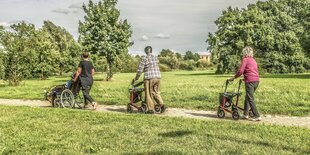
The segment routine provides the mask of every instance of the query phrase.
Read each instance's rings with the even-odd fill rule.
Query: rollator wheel
[[[217,116],[220,118],[224,118],[225,117],[225,113],[223,109],[219,108],[217,112]]]
[[[161,105],[157,104],[156,106],[155,104],[155,112],[157,113],[161,113],[162,110]]]
[[[127,111],[128,113],[132,113],[133,111],[133,109],[131,105],[129,103],[127,106]]]
[[[233,111],[232,116],[233,119],[235,120],[239,120],[240,116],[238,112],[239,111]]]
[[[142,104],[142,106],[138,108],[138,112],[143,113],[145,113],[147,108],[146,109],[146,105]]]

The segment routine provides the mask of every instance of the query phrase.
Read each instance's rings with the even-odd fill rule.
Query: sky
[[[129,48],[130,53],[135,54],[142,54],[144,47],[149,45],[153,47],[156,54],[163,49],[170,49],[177,52],[184,53],[189,50],[196,52],[206,51],[208,46],[206,42],[208,33],[212,33],[216,31],[216,26],[214,22],[221,14],[223,10],[230,6],[234,7],[245,8],[249,3],[254,3],[258,0],[118,0],[118,7],[120,10],[122,19],[127,19],[132,27],[133,34],[131,39],[135,44]],[[0,0],[0,24],[7,27],[11,24],[23,21],[35,24],[37,28],[41,27],[44,20],[49,20],[66,29],[77,39],[79,35],[78,32],[78,22],[84,20],[84,13],[81,7],[83,3],[88,3],[88,0]]]

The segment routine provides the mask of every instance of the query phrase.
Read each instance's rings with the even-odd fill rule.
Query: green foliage
[[[88,5],[83,4],[83,9],[86,14],[84,18],[85,21],[79,23],[79,30],[80,34],[79,41],[83,46],[84,50],[89,51],[94,54],[97,54],[106,58],[107,62],[106,71],[107,69],[107,80],[111,80],[113,76],[113,72],[115,65],[119,65],[117,63],[120,56],[121,55],[128,53],[128,47],[133,44],[128,40],[131,36],[132,32],[128,23],[127,20],[120,20],[120,11],[116,8],[117,0],[101,0],[97,3],[95,3],[91,0],[90,0]]]
[[[6,55],[3,51],[3,49],[0,49],[0,79],[4,79],[5,77],[5,71],[6,65],[5,67],[6,62],[5,64],[6,56]]]
[[[54,74],[62,74],[63,71],[68,72],[76,69],[77,64],[80,57],[80,50],[79,46],[70,34],[66,30],[55,25],[52,22],[46,21],[41,29],[36,29],[34,25],[23,22],[17,24],[11,25],[11,30],[5,30],[0,27],[0,43],[3,47],[0,60],[2,62],[0,68],[1,73],[4,67],[5,68],[4,73],[1,74],[4,79],[8,80],[11,85],[18,85],[24,79],[38,77],[45,79]]]
[[[81,57],[80,57],[82,53],[79,44],[75,41],[73,37],[68,31],[61,27],[56,25],[50,21],[44,21],[43,28],[42,26],[43,31],[45,31],[49,33],[51,41],[55,44],[56,47],[55,47],[59,54],[58,58],[53,60],[57,60],[58,66],[58,71],[61,76],[63,72],[67,73],[68,72],[72,72],[76,70],[78,64]]]
[[[201,58],[200,57],[198,53],[193,53],[192,51],[188,51],[185,53],[184,60],[192,60],[197,61]]]
[[[180,64],[179,69],[184,70],[195,70],[196,66],[196,62],[193,60],[187,60],[185,61],[181,61]]]
[[[309,41],[309,31],[307,19],[308,19],[310,1],[296,0],[298,1],[288,0],[281,0],[277,1],[271,0],[264,2],[259,1],[255,4],[250,5],[245,9],[232,8],[230,7],[222,13],[222,15],[215,22],[219,30],[213,34],[209,34],[207,41],[210,46],[213,61],[218,65],[217,72],[220,73],[225,73],[235,71],[242,57],[242,49],[246,46],[252,46],[255,50],[255,57],[264,61],[258,62],[262,68],[269,72],[274,73],[303,72],[310,69],[306,66],[309,48],[307,48]]]

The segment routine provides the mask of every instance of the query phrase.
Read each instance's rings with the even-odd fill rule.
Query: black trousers
[[[92,79],[84,78],[81,77],[81,82],[82,90],[85,102],[86,105],[89,101],[91,103],[94,102],[96,101],[90,96],[90,93],[89,95],[92,85],[93,81]]]
[[[257,88],[258,88],[259,82],[257,81],[258,82],[254,82],[246,83],[245,85],[246,93],[244,107],[244,115],[249,115],[249,109],[251,108],[252,111],[254,115],[254,117],[260,117],[260,114],[258,112],[254,99],[254,94]]]

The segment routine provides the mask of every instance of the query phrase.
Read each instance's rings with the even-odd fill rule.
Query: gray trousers
[[[254,94],[257,88],[258,88],[259,82],[257,81],[258,82],[254,82],[246,83],[245,85],[246,93],[244,107],[244,115],[249,115],[249,113],[250,107],[254,115],[254,117],[260,117],[260,113],[259,115],[256,105],[254,101]]]

